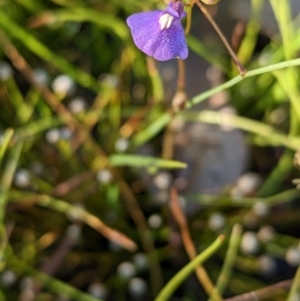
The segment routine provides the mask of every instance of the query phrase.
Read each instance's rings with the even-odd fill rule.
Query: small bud
[[[265,202],[259,201],[261,202],[256,202],[253,206],[253,211],[257,216],[262,217],[266,216],[270,212],[270,208],[268,206]]]
[[[276,270],[276,264],[274,260],[268,256],[264,255],[263,255],[259,257],[258,262],[259,268],[261,273],[267,275],[273,274]]]
[[[89,295],[90,293],[93,297],[101,299],[105,299],[107,297],[108,293],[107,289],[103,284],[99,283],[94,283],[90,285],[88,289]]]
[[[238,197],[241,196],[245,196],[250,195],[256,191],[259,186],[260,186],[262,181],[261,177],[257,174],[252,172],[249,172],[239,177],[236,184],[230,195]]]
[[[292,182],[295,186],[296,184],[296,188],[300,190],[300,179],[293,179]]]
[[[60,132],[60,137],[65,140],[69,140],[71,138],[72,134],[71,130],[67,127],[63,127],[59,130]]]
[[[1,276],[1,281],[3,285],[8,287],[13,285],[16,282],[17,278],[16,274],[12,271],[11,270],[7,270],[3,272]]]
[[[155,214],[151,215],[148,219],[148,224],[150,228],[154,229],[158,229],[162,224],[162,220],[161,216],[157,214]]]
[[[110,86],[112,88],[117,88],[119,84],[119,79],[116,75],[110,74],[103,74],[99,76],[100,81],[101,81],[108,86]]]
[[[169,188],[171,184],[172,178],[170,174],[171,173],[165,172],[159,172],[154,178],[154,184],[158,189],[163,190],[167,189]]]
[[[145,270],[147,268],[148,264],[148,257],[143,253],[138,253],[134,255],[132,259],[133,261],[133,262],[138,270]]]
[[[300,150],[298,150],[294,157],[294,164],[296,168],[300,170]]]
[[[233,117],[237,115],[237,114],[236,110],[232,107],[228,106],[226,106],[222,108],[218,111],[221,113],[218,118],[220,122],[220,128],[224,131],[228,132],[234,130],[234,127],[230,125],[232,122]]]
[[[49,74],[43,69],[38,69],[40,68],[33,70],[33,74],[35,81],[39,84],[44,85],[48,85],[49,81]]]
[[[146,281],[141,278],[139,278],[135,277],[137,278],[132,278],[129,283],[128,288],[129,291],[131,295],[135,297],[139,297],[143,296],[146,292],[147,290],[147,286]]]
[[[4,62],[0,62],[0,81],[6,81],[13,76],[13,70],[9,63]]]
[[[275,125],[279,125],[283,123],[287,118],[287,114],[286,110],[281,107],[276,109],[270,114],[270,121]]]
[[[84,205],[79,203],[75,204],[74,204],[67,213],[67,218],[72,222],[76,222],[81,220],[82,218],[84,207]]]
[[[291,266],[295,267],[299,265],[300,261],[300,252],[299,248],[295,247],[292,247],[288,249],[285,256],[286,262]]]
[[[25,169],[21,169],[17,171],[14,177],[14,182],[17,187],[22,188],[28,187],[30,183],[30,172]]]
[[[160,190],[155,196],[155,199],[154,199],[157,204],[160,205],[166,204],[170,199],[170,196],[168,191],[164,190]]]
[[[50,144],[54,144],[57,143],[60,138],[60,130],[55,128],[50,130],[46,133],[46,139]]]
[[[111,172],[107,169],[104,169],[100,170],[97,174],[97,178],[98,182],[99,182],[103,184],[107,184],[111,182],[113,178],[113,176]]]
[[[116,141],[115,146],[116,151],[120,152],[124,152],[128,149],[129,145],[129,141],[126,139],[124,138],[120,138]]]
[[[208,224],[209,228],[213,231],[218,231],[222,229],[224,227],[225,223],[225,216],[220,212],[215,212],[209,217]]]
[[[244,232],[241,242],[241,249],[244,254],[251,255],[257,253],[259,245],[258,242],[257,235],[253,232],[248,231],[250,232]]]
[[[52,83],[52,88],[55,94],[56,94],[63,98],[63,97],[71,95],[75,90],[75,84],[72,78],[67,75],[63,75],[65,74],[61,75],[60,75],[55,78]]]
[[[74,97],[70,102],[68,106],[71,112],[75,114],[82,112],[86,109],[87,105],[87,103],[85,99],[81,97]]]
[[[267,225],[260,228],[257,234],[258,239],[263,243],[267,244],[268,243],[274,238],[275,230],[272,226]]]
[[[131,262],[127,261],[124,261],[118,266],[117,270],[117,274],[123,279],[129,279],[135,276],[136,272],[136,270],[134,266]]]

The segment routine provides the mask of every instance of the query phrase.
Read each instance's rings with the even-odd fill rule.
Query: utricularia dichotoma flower
[[[180,0],[169,4],[165,10],[158,10],[133,14],[127,19],[127,23],[131,30],[131,32],[134,42],[139,49],[148,55],[154,57],[156,60],[163,61],[169,60],[175,58],[186,59],[188,55],[188,50],[185,37],[184,30],[181,23],[181,19],[185,17],[186,15],[183,4]]]

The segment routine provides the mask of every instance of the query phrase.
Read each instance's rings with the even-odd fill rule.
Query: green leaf
[[[117,166],[121,166],[140,167],[140,168],[145,167],[152,167],[168,169],[178,169],[187,168],[187,164],[179,161],[162,159],[149,156],[136,155],[124,154],[114,154],[109,157],[109,161],[111,165],[115,167]]]

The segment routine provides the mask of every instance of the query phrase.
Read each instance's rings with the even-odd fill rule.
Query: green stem
[[[155,301],[165,301],[169,299],[173,293],[178,287],[195,269],[198,265],[202,264],[218,250],[222,244],[225,238],[225,236],[224,235],[220,235],[211,245],[194,259],[190,262],[175,275],[164,287],[157,297],[156,297]]]
[[[2,141],[0,145],[0,168],[2,163],[3,157],[8,146],[13,136],[14,132],[14,130],[10,128],[6,130],[3,136]]]
[[[226,207],[231,206],[243,208],[249,207],[250,209],[256,203],[261,202],[265,203],[269,207],[270,207],[287,202],[299,198],[300,194],[299,190],[295,189],[290,189],[274,195],[265,198],[261,197],[244,197],[238,198],[227,196],[219,196],[202,194],[196,195],[198,194],[183,194],[183,196],[188,202],[192,202],[206,206],[213,206]]]
[[[293,167],[293,158],[294,152],[293,152],[289,150],[285,150],[284,154],[281,157],[276,167],[268,177],[267,179],[260,188],[257,194],[260,197],[265,197],[270,195],[271,194],[276,193],[276,191],[280,189],[279,185],[281,182],[287,175]]]
[[[300,65],[300,58],[296,59],[286,61],[260,68],[249,71],[243,77],[239,75],[235,77],[223,84],[219,86],[201,93],[190,100],[186,106],[186,110],[200,103],[208,98],[237,84],[246,78],[252,77],[277,70],[286,68]],[[136,136],[133,137],[132,146],[137,147],[143,144],[148,141],[158,133],[168,124],[172,117],[168,111],[159,117],[144,130],[139,132]]]
[[[300,146],[300,141],[299,137],[288,136],[287,134],[281,133],[272,127],[263,123],[256,121],[243,117],[212,111],[202,111],[200,112],[184,112],[180,113],[180,117],[182,116],[184,120],[189,121],[195,121],[216,124],[237,128],[259,136],[264,138],[264,141],[273,145],[279,145],[284,146],[292,150],[297,150]]]
[[[14,147],[13,147],[8,160],[5,166],[1,181],[0,186],[3,190],[3,191],[7,192],[10,187],[12,183],[13,177],[16,169],[23,145],[23,141],[16,143]],[[0,209],[1,207],[4,204],[0,204]],[[2,212],[1,211],[0,216],[4,213]],[[1,217],[0,220],[1,222]]]
[[[3,174],[0,183],[0,270],[2,270],[4,266],[5,262],[4,256],[3,256],[7,243],[6,227],[5,226],[4,219],[6,210],[6,206],[8,198],[8,192],[10,187],[12,183],[13,178],[21,152],[23,146],[23,142],[19,142],[13,147],[8,160],[5,166]]]
[[[294,29],[292,25],[291,9],[288,1],[282,1],[270,0],[271,5],[273,9],[280,31],[282,39],[284,55],[285,59],[291,59],[296,56],[296,52],[290,42],[294,39],[295,35]],[[300,106],[299,99],[300,95],[298,85],[297,77],[294,75],[298,73],[295,67],[287,70],[274,72],[275,75],[279,83],[289,98],[292,106],[291,111],[294,110],[298,118],[298,125],[291,124],[291,132],[295,131],[299,128],[300,118]]]
[[[137,147],[143,144],[148,141],[158,133],[169,123],[171,119],[171,116],[168,112],[164,114],[155,119],[147,128],[138,132],[133,138],[132,142],[132,146]]]
[[[292,41],[294,37],[294,30],[292,26],[290,26],[291,20],[292,22],[291,11],[289,1],[270,0],[270,3],[274,12],[276,20],[278,24],[280,31],[282,39],[283,45],[284,54],[286,59],[291,59],[296,56],[292,46],[291,45],[290,41]]]
[[[150,78],[152,86],[152,91],[154,103],[159,103],[163,100],[164,94],[164,89],[163,82],[157,67],[154,59],[150,57],[147,57],[147,66],[148,74]]]
[[[188,35],[189,31],[190,33],[192,18],[192,6],[189,6],[187,9],[187,15],[185,31],[185,35]]]
[[[300,64],[300,58],[296,59],[286,61],[260,68],[255,69],[247,72],[243,77],[239,75],[235,77],[221,85],[200,94],[196,96],[188,102],[187,107],[188,108],[189,108],[216,94],[233,86],[237,84],[243,80],[247,78],[278,70],[290,67],[299,66]]]
[[[243,64],[246,64],[250,59],[253,53],[256,44],[257,36],[259,32],[260,28],[260,18],[261,12],[263,5],[263,1],[259,0],[253,0],[251,1],[252,5],[252,12],[251,19],[247,26],[245,33],[245,35],[239,48],[238,55],[237,55],[240,60]]]
[[[287,301],[290,301],[297,300],[299,296],[300,292],[300,263],[299,265],[296,274],[294,278],[292,286],[290,292],[288,296]],[[300,242],[298,248],[300,252]]]
[[[290,70],[286,70],[276,71],[273,73],[275,76],[280,85],[286,94],[289,98],[291,103],[291,114],[295,114],[296,115],[298,120],[296,125],[292,123],[291,126],[291,131],[298,131],[300,120],[300,104],[299,99],[300,95],[298,87],[298,82],[296,81],[295,74],[296,70],[288,69]]]
[[[237,254],[240,243],[242,232],[242,228],[240,224],[235,224],[233,227],[229,242],[229,245],[226,253],[225,260],[220,273],[215,287],[213,293],[212,291],[212,295],[213,297],[215,293],[217,293],[222,296],[229,281],[231,277],[232,271]]]

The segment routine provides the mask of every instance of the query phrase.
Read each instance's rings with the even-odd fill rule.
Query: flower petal
[[[168,60],[174,58],[186,59],[188,55],[188,50],[185,37],[183,28],[179,20],[175,20],[170,27],[162,31],[161,32],[159,38],[159,43],[157,43],[157,46],[153,56],[155,59],[163,61]]]
[[[174,18],[171,23],[165,28],[161,29],[160,22],[160,18],[167,12],[163,11],[157,10],[156,11],[144,12],[131,15],[127,20],[127,23],[130,28],[134,42],[138,48],[148,55],[153,57],[158,60],[163,61],[175,58],[185,59],[188,55],[188,50],[185,38],[184,31],[179,18]]]
[[[159,25],[158,20],[162,12],[163,11],[151,11],[149,12],[138,13],[132,15],[127,19],[127,23],[131,30],[132,35],[134,42],[138,48],[150,56],[153,56],[154,50],[151,46],[155,44],[157,36],[160,34],[160,29]]]

